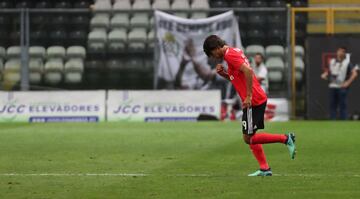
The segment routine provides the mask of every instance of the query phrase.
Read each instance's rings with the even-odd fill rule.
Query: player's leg
[[[262,144],[277,143],[281,143],[286,144],[287,147],[289,151],[291,159],[294,159],[296,154],[295,140],[295,136],[293,133],[283,134],[273,134],[265,132],[260,132],[262,133],[257,133],[253,136],[251,138],[250,143],[253,144]],[[264,116],[266,107],[266,103],[254,108],[253,109],[253,114],[254,120],[258,121],[257,122],[258,128],[256,129],[264,129]]]
[[[261,144],[250,144],[251,137],[256,133],[256,130],[249,130],[249,126],[250,124],[253,128],[252,121],[253,123],[251,111],[249,115],[248,109],[244,109],[243,112],[242,124],[243,130],[243,138],[245,143],[249,144],[249,146],[251,150],[259,165],[260,169],[253,173],[248,175],[249,176],[271,176],[272,174],[271,170],[267,162],[265,154],[263,148]]]
[[[250,143],[253,144],[259,144],[278,143],[283,143],[285,144],[287,140],[287,136],[283,134],[272,134],[264,132],[260,132],[262,133],[257,133],[252,136],[251,135]],[[266,106],[266,102],[258,106],[252,107],[253,126],[254,124],[253,129],[255,130],[264,129],[264,117]]]

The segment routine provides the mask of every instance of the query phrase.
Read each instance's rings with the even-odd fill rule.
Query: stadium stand
[[[90,12],[70,13],[66,12],[44,13],[30,12],[30,47],[29,51],[30,59],[29,64],[31,84],[38,84],[55,85],[59,87],[69,84],[83,84],[84,88],[134,88],[138,89],[151,88],[153,71],[153,50],[155,45],[154,30],[154,23],[151,9],[169,9],[171,13],[183,17],[197,19],[217,14],[218,12],[199,11],[193,12],[176,12],[171,10],[184,9],[190,10],[194,9],[225,8],[229,9],[234,8],[285,7],[289,2],[293,6],[305,6],[312,5],[317,2],[327,2],[319,0],[253,0],[98,0],[58,0],[0,0],[0,8],[26,8],[53,9],[92,8]],[[284,82],[286,75],[284,63],[288,61],[285,54],[286,18],[286,12],[236,12],[245,51],[250,57],[260,51],[266,58],[271,76],[270,82]],[[1,76],[13,80],[20,81],[19,56],[10,55],[17,48],[10,48],[20,44],[19,19],[12,14],[0,13],[0,32],[0,62]],[[304,68],[304,39],[307,33],[306,28],[309,28],[308,21],[313,19],[303,14],[297,14],[297,41],[301,46],[296,47],[298,79],[300,82]]]

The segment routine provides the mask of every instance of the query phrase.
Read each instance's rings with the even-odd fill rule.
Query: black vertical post
[[[20,19],[20,36],[21,56],[21,90],[24,91],[29,90],[29,51],[29,10],[27,9],[23,9],[21,10]]]

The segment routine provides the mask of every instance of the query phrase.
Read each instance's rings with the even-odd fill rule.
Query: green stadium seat
[[[304,57],[305,51],[303,46],[297,45],[295,47],[295,56]]]
[[[284,79],[283,72],[279,71],[275,71],[277,70],[273,71],[269,70],[268,73],[269,82],[272,83],[280,83],[284,81]],[[270,89],[272,86],[273,85],[270,85]]]
[[[121,0],[119,1],[115,1],[115,3],[114,3],[112,8],[115,15],[118,14],[126,15],[127,17],[128,19],[129,17],[129,13],[126,13],[122,11],[125,10],[130,10],[132,9],[131,5],[130,0]]]
[[[46,55],[46,49],[42,46],[30,46],[29,49],[29,54],[30,58],[37,58],[44,59]]]
[[[266,57],[278,57],[282,59],[284,58],[285,51],[284,53],[284,47],[280,45],[270,45],[265,48],[265,53]]]
[[[191,5],[191,9],[205,9],[205,10],[210,8],[210,6],[207,0],[193,0]],[[208,12],[204,11],[206,12],[195,11],[197,12],[194,12],[190,14],[191,16],[190,18],[194,19],[198,19],[205,18],[208,16]]]
[[[195,12],[193,13],[192,13],[190,18],[193,19],[201,19],[209,17],[207,16],[209,15],[205,12]]]
[[[12,58],[8,60],[7,59],[3,72],[3,76],[4,82],[6,82],[8,84],[17,84],[19,81],[20,83],[21,75],[20,76],[21,69],[21,62],[20,58]]]
[[[112,31],[111,31],[108,36],[108,51],[111,53],[115,53],[124,52],[126,48],[127,40],[127,32],[123,29],[116,29]]]
[[[265,64],[269,71],[270,70],[284,71],[285,67],[283,59],[276,57],[271,57],[267,59]]]
[[[31,84],[39,84],[41,82],[42,76],[42,75],[44,68],[43,60],[40,58],[31,58],[29,61],[29,80]]]
[[[102,53],[105,51],[107,40],[107,33],[104,31],[97,30],[90,32],[90,33],[88,37],[88,51],[96,53]]]
[[[93,7],[95,9],[93,9],[95,13],[109,13],[111,12],[108,12],[112,10],[112,6],[110,1],[106,1],[106,0],[104,1],[96,1]]]
[[[83,59],[79,58],[73,58],[66,62],[64,70],[64,79],[65,83],[72,84],[76,84],[81,83],[84,69],[84,63]]]
[[[135,0],[132,6],[132,8],[134,11],[139,10],[147,9],[151,9],[151,6],[150,1],[146,0]]]
[[[141,27],[148,28],[149,24],[149,16],[145,13],[135,13],[131,19],[130,20],[130,24],[131,28]]]
[[[268,72],[269,82],[272,83],[278,84],[284,81],[284,73],[285,67],[284,63],[282,59],[277,57],[271,57],[266,60],[265,64],[268,70]],[[270,86],[271,88],[271,85]]]
[[[59,58],[50,58],[46,63],[44,68],[45,72],[57,72],[62,73],[64,70],[64,66],[63,59]]]
[[[170,9],[170,4],[169,0],[154,0],[153,5],[152,3],[152,8],[154,9],[163,10],[161,9],[166,9],[166,10]]]
[[[190,9],[190,5],[188,1],[178,0],[174,0],[172,4],[171,5],[171,9],[176,10],[186,10]],[[181,12],[177,11],[179,12],[173,12],[173,14],[179,17],[186,18],[188,17],[188,13],[186,12]]]
[[[44,74],[45,72],[44,78],[45,82],[52,85],[59,84],[62,80],[62,74],[64,70],[64,66],[63,61],[61,58],[50,58],[46,63],[44,69]]]
[[[92,30],[100,30],[107,31],[109,29],[110,25],[110,20],[109,16],[101,14],[97,14],[92,18],[90,22],[90,26]]]
[[[64,82],[68,84],[77,84],[81,83],[83,78],[83,74],[81,73],[77,73],[71,72],[73,73],[65,73],[64,78]]]
[[[265,56],[265,50],[263,46],[259,45],[251,45],[247,46],[245,50],[245,54],[250,57],[254,57],[256,53],[260,53]]]
[[[66,53],[66,58],[69,59],[77,58],[84,59],[86,58],[86,49],[82,46],[71,46],[67,48]]]
[[[5,64],[4,70],[8,72],[19,72],[21,69],[21,62],[20,58],[10,58],[12,59],[8,59]]]
[[[15,58],[19,58],[21,55],[21,47],[19,46],[11,46],[8,48],[7,49],[6,55],[8,59]]]
[[[146,47],[147,35],[146,30],[142,28],[133,28],[128,34],[128,49],[131,51],[140,51],[140,52],[144,51]]]
[[[130,22],[128,14],[124,13],[119,13],[115,14],[111,19],[110,24],[111,29],[122,28],[127,29],[129,26]]]
[[[305,65],[303,59],[300,57],[296,57],[295,60],[295,77],[297,82],[301,82],[303,79],[303,74],[305,69]]]
[[[47,52],[47,59],[54,58],[64,59],[66,56],[66,49],[62,46],[52,46],[48,47],[46,54]]]

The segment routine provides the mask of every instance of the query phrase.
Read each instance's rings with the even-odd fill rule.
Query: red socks
[[[250,144],[250,150],[251,148],[253,154],[257,160],[260,166],[260,169],[265,170],[269,169],[269,165],[267,163],[263,148],[261,144]]]
[[[257,133],[251,137],[250,142],[252,144],[259,144],[276,143],[285,143],[287,139],[287,136],[282,134],[277,134],[261,133]]]

